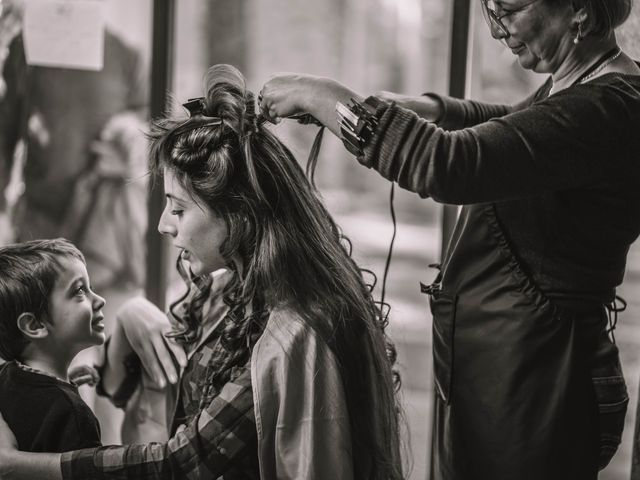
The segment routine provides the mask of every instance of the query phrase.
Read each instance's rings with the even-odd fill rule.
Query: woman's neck
[[[573,85],[580,82],[587,73],[595,66],[601,62],[606,62],[611,54],[617,46],[615,36],[613,35],[604,40],[586,37],[573,49],[559,68],[551,74],[553,84],[550,94],[556,93]],[[616,66],[611,62],[595,74],[594,78],[608,72]]]

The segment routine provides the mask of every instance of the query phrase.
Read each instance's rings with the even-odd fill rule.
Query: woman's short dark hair
[[[582,26],[585,34],[601,37],[605,37],[611,33],[614,29],[622,25],[628,18],[630,14],[632,6],[632,0],[571,0],[575,9],[584,8],[587,14],[587,18]]]

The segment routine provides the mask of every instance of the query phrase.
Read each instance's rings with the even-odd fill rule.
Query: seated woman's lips
[[[96,331],[103,332],[105,329],[104,319],[103,315],[98,317],[94,318],[91,323],[91,325],[92,329]]]

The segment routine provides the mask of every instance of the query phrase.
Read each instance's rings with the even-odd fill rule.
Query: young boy
[[[9,362],[0,366],[0,412],[15,434],[20,450],[37,452],[61,452],[100,445],[100,431],[98,421],[79,395],[77,389],[68,379],[67,372],[70,362],[82,350],[93,345],[103,344],[105,340],[103,316],[101,310],[105,303],[103,298],[92,292],[83,255],[73,244],[63,239],[33,241],[0,247],[0,357]]]

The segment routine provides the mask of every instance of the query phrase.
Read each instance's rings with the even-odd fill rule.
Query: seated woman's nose
[[[164,211],[159,221],[157,229],[160,234],[174,236],[176,232],[176,230],[172,223],[166,218],[166,213],[165,215]]]

